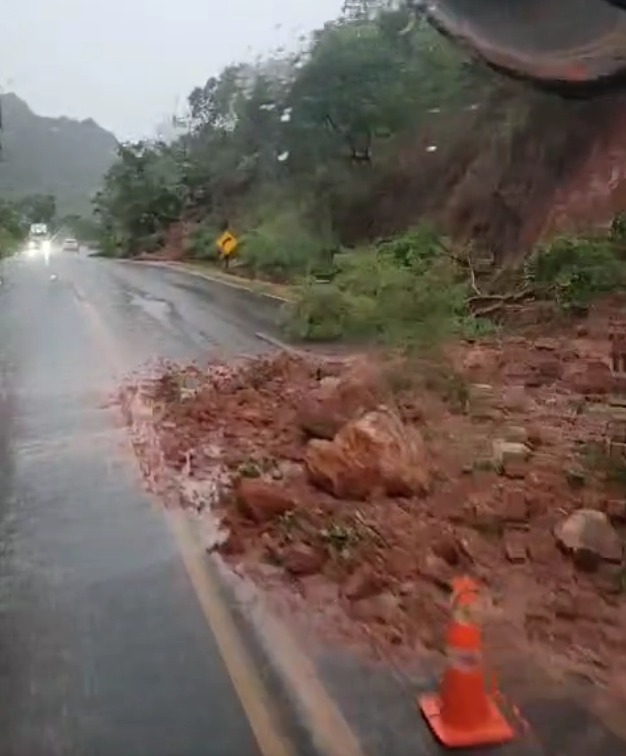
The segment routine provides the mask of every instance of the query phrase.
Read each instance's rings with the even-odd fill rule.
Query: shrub
[[[424,222],[410,232],[390,240],[385,240],[379,243],[378,248],[384,255],[389,255],[399,264],[410,268],[415,272],[425,271],[441,252],[443,246],[441,237],[433,225]]]
[[[626,282],[626,275],[623,262],[620,258],[617,247],[609,237],[583,237],[577,238],[564,236],[555,239],[547,245],[540,247],[528,265],[528,273],[533,282],[538,295],[555,299],[563,309],[586,307],[595,296],[621,288]]]
[[[348,305],[343,293],[334,284],[317,284],[312,280],[303,285],[297,299],[289,309],[287,315],[287,329],[291,335],[297,338],[312,341],[331,341],[339,338],[343,335],[345,319]]]
[[[476,336],[487,331],[485,322],[472,317],[467,308],[467,281],[460,278],[449,259],[434,256],[433,246],[415,246],[401,239],[395,244],[387,241],[383,247],[362,249],[340,255],[336,262],[338,270],[332,285],[323,287],[310,283],[304,286],[291,312],[291,329],[294,334],[304,339],[373,338],[388,345],[430,347],[455,334]]]
[[[254,275],[267,277],[282,282],[287,280],[312,274],[324,263],[328,256],[328,245],[309,231],[300,219],[296,212],[286,212],[264,221],[256,229],[244,236],[239,256],[242,262]]]
[[[212,226],[206,225],[200,225],[191,233],[188,244],[188,251],[191,257],[197,260],[210,261],[218,261],[219,257],[219,251],[216,244],[216,240],[219,235],[218,231]]]

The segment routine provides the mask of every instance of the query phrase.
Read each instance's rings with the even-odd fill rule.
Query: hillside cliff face
[[[58,210],[62,214],[73,212],[84,213],[90,210],[90,198],[100,186],[102,177],[114,159],[117,141],[114,135],[101,127],[92,120],[78,121],[63,117],[51,118],[38,116],[15,94],[10,93],[1,96],[3,123],[3,151],[0,166],[0,196],[17,197],[39,193],[50,193],[57,197]]]
[[[348,242],[398,233],[425,216],[433,219],[448,233],[460,240],[472,240],[500,265],[519,262],[539,240],[561,233],[582,232],[609,225],[615,214],[626,211],[626,92],[585,100],[572,100],[535,92],[527,88],[511,87],[499,92],[474,115],[456,124],[456,134],[434,157],[426,160],[419,142],[399,156],[398,164],[386,176],[382,176],[374,191],[338,220]]]

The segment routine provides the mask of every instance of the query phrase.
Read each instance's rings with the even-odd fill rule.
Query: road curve
[[[0,756],[430,756],[441,752],[417,713],[415,695],[437,685],[420,661],[399,670],[371,664],[343,649],[308,647],[305,657],[283,627],[272,629],[273,665],[241,614],[225,600],[225,592],[181,513],[166,512],[145,493],[118,410],[109,406],[112,393],[127,374],[157,359],[185,360],[259,353],[270,347],[254,333],[272,321],[272,313],[238,289],[216,285],[175,270],[59,254],[46,266],[43,260],[11,259],[0,264]],[[543,683],[541,672],[530,671],[520,685],[509,687],[529,723],[526,736],[498,752],[505,756],[584,756],[592,745],[595,756],[612,756],[625,748],[589,711]],[[530,675],[533,689],[524,689]]]

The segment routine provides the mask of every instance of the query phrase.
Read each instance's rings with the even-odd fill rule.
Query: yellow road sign
[[[234,253],[239,243],[237,238],[233,234],[226,230],[218,239],[216,243],[224,256],[229,256]]]

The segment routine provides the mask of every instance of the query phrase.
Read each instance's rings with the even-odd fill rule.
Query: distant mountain
[[[43,117],[35,114],[24,101],[12,93],[0,95],[2,111],[2,155],[0,161],[0,196],[16,198],[31,194],[54,194],[57,198],[57,206],[60,214],[90,212],[90,197],[98,190],[102,177],[113,161],[117,144],[115,136],[90,119],[79,121],[64,117],[56,118]]]

